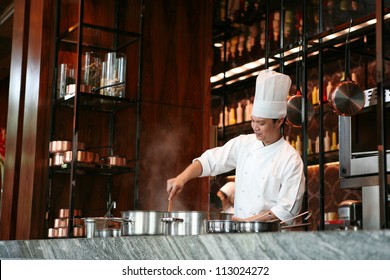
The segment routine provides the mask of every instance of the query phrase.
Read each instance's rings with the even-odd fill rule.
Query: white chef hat
[[[252,112],[253,116],[261,118],[277,119],[286,117],[287,111],[287,99],[291,84],[291,80],[289,76],[268,69],[266,70],[262,70],[258,76],[256,81],[256,85],[255,94]]]
[[[234,194],[235,190],[235,182],[228,182],[220,188],[220,191],[224,193],[227,197],[231,197]]]

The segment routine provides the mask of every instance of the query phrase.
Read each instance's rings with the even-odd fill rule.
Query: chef
[[[218,190],[217,195],[221,201],[222,205],[222,211],[223,213],[234,214],[234,207],[235,187],[235,182],[228,182],[225,184]]]
[[[283,137],[281,129],[287,113],[287,99],[292,80],[286,75],[268,69],[260,72],[256,81],[255,95],[251,117],[251,126],[254,132],[253,134],[241,135],[230,140],[222,146],[207,150],[201,156],[197,158],[181,173],[177,177],[167,180],[168,199],[172,200],[183,188],[188,181],[197,177],[214,176],[236,169],[235,188],[234,219],[246,221],[265,221],[277,219],[282,221],[287,220],[298,214],[301,208],[305,185],[305,179],[302,159],[298,153]]]

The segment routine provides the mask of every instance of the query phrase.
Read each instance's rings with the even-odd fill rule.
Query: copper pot
[[[49,144],[49,151],[51,154],[60,153],[64,153],[64,152],[72,150],[72,143],[71,141],[59,140],[57,141],[51,141]],[[79,141],[77,146],[79,150],[84,150],[85,148],[85,144]]]
[[[62,153],[64,152],[72,149],[72,142],[70,141],[51,141],[49,145],[49,152],[52,154],[58,153]]]
[[[77,151],[77,162],[90,163],[91,163],[95,162],[96,157],[95,153],[88,151],[79,151],[81,150]],[[70,163],[72,160],[73,156],[73,152],[71,151],[66,151],[64,154],[64,163]]]
[[[69,216],[69,209],[60,209],[59,212],[59,218],[68,218]],[[74,209],[74,216],[77,217],[81,217],[81,210],[77,209]]]
[[[125,157],[117,156],[106,156],[108,157],[103,157],[101,161],[104,165],[113,166],[126,166],[127,162]]]
[[[365,95],[363,90],[359,86],[356,82],[352,81],[348,76],[346,79],[335,86],[332,90],[330,94],[330,102],[334,110],[338,115],[347,116],[351,116],[355,115],[361,111],[364,107],[365,101]]]
[[[360,112],[364,108],[365,100],[365,95],[363,91],[356,82],[352,81],[349,71],[350,69],[349,37],[352,22],[352,17],[350,20],[349,30],[346,41],[345,46],[345,80],[336,85],[332,90],[330,94],[330,102],[334,110],[338,115],[347,116],[352,116]]]
[[[301,127],[303,122],[303,118],[304,98],[299,89],[298,89],[295,95],[288,98],[287,105],[287,114],[286,119],[287,123],[294,127]],[[312,103],[308,102],[306,102],[307,107],[306,105],[308,120],[310,121],[312,118],[314,114],[314,109]]]

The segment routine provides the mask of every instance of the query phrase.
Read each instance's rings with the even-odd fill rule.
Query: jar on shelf
[[[103,90],[100,92],[101,94],[116,97],[125,97],[125,90],[126,68],[126,55],[120,53],[114,52],[110,52],[105,55],[105,59],[102,65],[102,77],[100,85]]]
[[[71,64],[64,63],[60,64],[58,68],[57,87],[57,99],[63,98],[66,96],[65,95],[74,93],[74,89],[73,91],[69,89],[72,84],[74,88],[75,81],[75,77],[74,66]]]
[[[102,55],[97,52],[84,52],[82,56],[81,80],[80,87],[81,92],[91,93],[95,93],[95,89],[100,88],[100,84],[102,72]]]

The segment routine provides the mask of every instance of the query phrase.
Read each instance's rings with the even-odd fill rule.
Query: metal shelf
[[[78,101],[79,108],[87,110],[107,112],[114,112],[136,105],[137,101],[125,98],[115,97],[88,93],[80,92],[78,96],[79,100]],[[72,95],[68,95],[63,98],[57,100],[55,105],[74,107],[74,94]]]

